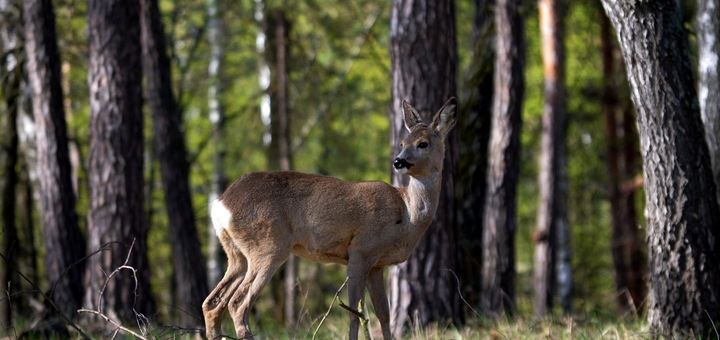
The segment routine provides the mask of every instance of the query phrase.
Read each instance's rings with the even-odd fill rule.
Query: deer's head
[[[393,162],[394,169],[401,174],[407,174],[416,178],[421,178],[440,173],[442,169],[445,152],[445,136],[454,126],[456,122],[455,110],[456,106],[455,97],[449,99],[441,109],[437,112],[429,126],[422,122],[421,116],[407,101],[403,101],[404,124],[409,134],[401,143],[401,150]]]

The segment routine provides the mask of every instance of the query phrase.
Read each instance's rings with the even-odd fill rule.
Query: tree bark
[[[84,306],[97,308],[102,297],[102,312],[116,320],[135,321],[137,312],[150,318],[154,313],[154,301],[150,288],[146,241],[147,233],[143,201],[143,153],[144,149],[142,105],[142,71],[140,37],[140,5],[138,0],[119,1],[103,0],[90,0],[88,4],[89,75],[88,82],[90,93],[90,146],[88,172],[90,192],[90,212],[88,230],[88,252],[104,250],[89,258],[86,276],[88,286]],[[135,275],[128,270],[121,270],[109,281],[106,276],[124,264],[127,258],[127,265],[137,270]],[[99,296],[105,281],[108,281],[103,294]]]
[[[559,279],[562,272],[563,281],[558,280],[557,293],[564,292],[563,298],[568,299],[571,288],[565,285],[563,290],[559,289],[560,282],[566,285],[571,282],[567,277],[570,272],[568,266],[569,256],[564,257],[562,265],[559,259],[561,240],[567,239],[568,231],[566,195],[567,189],[565,142],[566,123],[565,106],[565,80],[563,6],[562,0],[540,0],[538,4],[542,47],[541,51],[544,69],[544,94],[545,102],[542,120],[542,127],[539,182],[540,200],[537,225],[533,237],[535,244],[535,258],[533,278],[535,314],[540,317],[552,312],[556,286],[556,274]],[[569,249],[565,249],[562,253],[569,255]],[[568,247],[567,242],[561,246]]]
[[[64,111],[59,54],[56,37],[54,9],[50,0],[25,0],[24,7],[25,44],[34,118],[36,125],[37,168],[40,187],[40,206],[43,225],[43,236],[45,247],[45,262],[46,274],[51,285],[51,297],[62,313],[71,318],[81,305],[83,292],[82,277],[84,268],[83,263],[77,263],[85,254],[85,240],[79,229],[75,206],[76,199],[72,184],[72,171],[69,156],[67,130]]]
[[[708,148],[705,142],[699,107],[688,52],[688,44],[677,3],[671,0],[627,3],[610,0],[603,0],[604,7],[616,31],[625,62],[633,100],[638,114],[637,120],[643,159],[650,270],[648,317],[652,331],[667,337],[704,337],[713,334],[713,321],[720,317],[720,266],[719,224],[720,219]]]
[[[142,12],[142,30],[143,64],[146,77],[147,97],[152,114],[155,146],[159,158],[161,177],[169,223],[176,291],[176,305],[181,307],[180,326],[190,327],[202,324],[202,304],[208,293],[208,283],[196,225],[189,184],[189,167],[186,148],[182,128],[182,117],[172,90],[171,69],[166,50],[165,34],[157,0],[141,0]]]
[[[517,208],[516,195],[519,170],[521,114],[524,91],[524,21],[518,10],[519,2],[515,0],[499,0],[495,9],[496,43],[493,113],[490,142],[486,200],[484,210],[482,297],[481,305],[485,315],[490,318],[497,318],[504,314],[512,314],[515,309],[515,239]]]
[[[456,47],[454,5],[452,1],[418,0],[394,0],[392,4],[390,41],[391,45],[392,85],[391,141],[393,158],[399,151],[399,143],[406,134],[402,119],[401,100],[408,100],[423,116],[423,121],[431,121],[431,116],[448,98],[456,94]],[[451,321],[458,325],[463,322],[456,280],[454,275],[456,250],[454,230],[455,226],[455,178],[458,160],[458,133],[456,128],[447,137],[447,142],[440,202],[433,222],[413,253],[407,261],[390,269],[390,296],[391,328],[395,337],[400,337],[404,326],[416,316],[420,326],[436,321]],[[394,173],[392,183],[397,186],[406,185],[407,179]]]
[[[458,116],[459,146],[458,182],[464,184],[457,187],[456,197],[461,198],[458,209],[457,233],[457,268],[463,297],[471,307],[479,307],[482,282],[482,235],[483,209],[485,200],[488,150],[492,112],[494,47],[493,39],[494,27],[493,13],[495,0],[476,0],[476,11],[473,27],[473,52],[471,65],[466,75],[465,87],[469,89],[470,94],[462,113]]]
[[[718,190],[717,196],[720,200],[720,97],[715,94],[720,88],[720,75],[720,43],[716,40],[720,39],[720,11],[718,1],[714,0],[697,0],[696,26],[698,50],[699,55],[698,66],[698,95],[701,116],[705,132],[705,138],[708,145],[713,175]]]

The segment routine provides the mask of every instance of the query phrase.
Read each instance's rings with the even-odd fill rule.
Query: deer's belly
[[[324,251],[320,249],[309,249],[301,244],[297,244],[293,246],[291,251],[293,254],[312,261],[322,263],[334,263],[346,265],[348,264],[348,258],[347,251],[344,252],[335,250],[331,251]]]

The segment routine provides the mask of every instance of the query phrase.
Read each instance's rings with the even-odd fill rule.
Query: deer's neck
[[[419,234],[424,233],[434,217],[438,205],[441,186],[441,171],[438,174],[422,179],[411,178],[406,193],[406,200],[409,216],[409,220],[411,228],[417,230]]]

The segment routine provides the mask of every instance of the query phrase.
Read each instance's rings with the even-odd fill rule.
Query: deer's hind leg
[[[235,247],[226,232],[219,237],[228,257],[228,267],[224,276],[213,291],[206,298],[202,306],[205,321],[206,333],[206,337],[210,340],[218,338],[221,334],[221,320],[231,298],[235,292],[245,279],[248,266],[247,260],[240,250]]]
[[[252,334],[249,325],[249,317],[251,309],[263,288],[270,280],[276,271],[288,258],[290,254],[290,245],[265,244],[256,249],[252,249],[245,251],[248,256],[248,268],[245,279],[230,299],[229,310],[234,323],[238,338],[247,339],[252,339]]]

